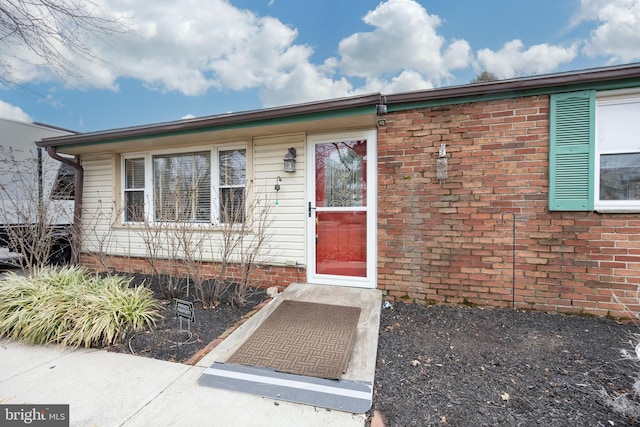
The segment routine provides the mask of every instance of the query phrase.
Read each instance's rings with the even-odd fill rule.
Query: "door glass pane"
[[[367,165],[366,152],[366,140],[346,141],[316,145],[316,207],[361,207],[366,206],[366,169]]]
[[[366,212],[358,211],[356,212],[316,212],[316,219],[317,240],[316,245],[316,273],[321,274],[366,277]]]

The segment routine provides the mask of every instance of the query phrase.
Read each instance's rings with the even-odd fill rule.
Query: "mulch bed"
[[[602,388],[609,392],[630,393],[639,366],[621,358],[620,349],[634,349],[631,334],[639,331],[635,324],[622,324],[610,319],[494,309],[440,306],[422,306],[398,303],[393,308],[382,311],[372,414],[375,409],[386,417],[386,426],[617,426],[638,425],[612,411],[598,394]]]
[[[150,287],[156,298],[162,301],[161,319],[153,330],[146,330],[141,332],[128,334],[120,344],[109,346],[107,350],[116,352],[132,354],[175,362],[185,363],[192,359],[197,353],[223,334],[227,329],[233,326],[258,305],[266,299],[265,290],[253,288],[249,289],[247,303],[242,307],[232,306],[228,303],[228,299],[224,294],[221,299],[221,304],[214,308],[204,309],[202,304],[196,300],[193,288],[188,289],[184,285],[175,297],[180,299],[193,302],[195,317],[195,321],[191,323],[183,319],[181,331],[179,319],[176,315],[175,306],[172,300],[165,299],[161,291],[159,282],[145,275],[123,275],[131,277],[131,286],[137,286],[144,285]]]
[[[471,307],[431,306],[397,303],[390,308],[382,310],[373,401],[373,405],[367,416],[368,423],[375,412],[382,413],[387,427],[424,426],[601,426],[611,427],[638,425],[630,419],[616,413],[605,402],[600,392],[633,394],[631,390],[639,367],[621,357],[620,349],[632,350],[635,345],[632,334],[640,332],[638,325],[617,322],[611,319]],[[107,349],[176,362],[186,362],[239,321],[257,305],[266,300],[264,290],[255,290],[245,307],[233,307],[224,303],[215,308],[205,310],[195,301],[195,323],[191,324],[191,332],[181,331],[173,304],[165,302],[161,320],[155,329],[127,336],[122,344]],[[146,276],[134,276],[134,283],[149,282]],[[194,301],[193,295],[188,296],[183,292],[178,298]],[[162,299],[156,282],[150,287]]]

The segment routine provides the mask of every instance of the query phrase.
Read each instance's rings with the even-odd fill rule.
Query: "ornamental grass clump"
[[[636,375],[634,383],[632,387],[632,392],[628,393],[622,393],[614,392],[610,394],[603,388],[598,391],[606,404],[611,407],[614,411],[637,422],[640,421],[640,375],[637,374],[640,372],[640,334],[633,334],[632,338],[632,342],[636,344],[634,350],[622,349],[621,352],[622,359],[631,361]]]
[[[42,268],[27,276],[9,273],[4,280],[0,281],[0,337],[19,339],[34,344],[57,343],[70,346],[106,346],[114,344],[122,340],[128,331],[139,331],[145,328],[152,328],[159,317],[160,304],[146,287],[129,287],[130,280],[117,276],[100,277],[80,268],[75,267]]]
[[[640,333],[633,333],[629,342],[634,346],[633,350],[625,349],[620,349],[622,359],[632,362],[632,367],[635,377],[631,392],[626,393],[612,392],[611,394],[603,387],[598,391],[601,398],[607,406],[611,407],[616,412],[631,419],[636,422],[640,421]],[[623,306],[626,313],[628,313],[628,318],[633,320],[637,326],[640,318],[640,311],[630,309],[615,293],[613,297],[617,303]],[[635,308],[640,302],[640,296],[636,295],[637,304],[634,304]]]

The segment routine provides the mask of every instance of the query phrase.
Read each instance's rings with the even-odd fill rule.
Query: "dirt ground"
[[[640,425],[616,413],[606,404],[599,391],[630,393],[639,366],[621,358],[620,349],[634,349],[632,333],[640,332],[638,326],[609,319],[470,307],[431,306],[397,303],[388,309],[382,309],[373,402],[368,420],[377,410],[385,417],[387,427],[428,426],[619,426]],[[186,320],[181,331],[173,304],[165,301],[162,319],[154,330],[130,335],[119,345],[108,350],[184,363],[266,298],[265,292],[256,290],[245,307],[232,307],[224,303],[213,309],[203,310],[200,304],[195,301],[195,321],[188,332]],[[179,298],[194,301],[193,294],[187,295],[184,288]],[[134,283],[140,283],[144,276],[135,276]],[[150,287],[161,297],[156,283]]]
[[[621,324],[609,319],[470,307],[422,306],[396,303],[392,309],[382,310],[372,413],[376,409],[386,417],[386,426],[617,426],[638,425],[612,411],[598,393],[603,388],[609,392],[629,393],[639,367],[621,356],[620,349],[634,349],[632,333],[638,333],[638,326],[631,324]]]

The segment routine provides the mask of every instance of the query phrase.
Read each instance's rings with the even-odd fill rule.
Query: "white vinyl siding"
[[[272,221],[269,231],[271,244],[276,248],[274,252],[275,258],[280,263],[304,265],[306,261],[305,231],[306,217],[306,198],[305,187],[306,177],[304,165],[306,164],[305,147],[305,134],[293,134],[280,136],[258,138],[254,139],[254,173],[257,193],[262,191],[272,205]],[[294,147],[297,152],[295,173],[284,173],[283,168],[283,159],[289,147]],[[276,192],[275,187],[278,182],[280,186],[280,190]],[[279,176],[282,181],[277,181]]]
[[[245,145],[246,149],[247,174],[246,178],[247,194],[259,203],[270,203],[269,226],[266,232],[270,237],[268,248],[263,257],[265,264],[280,265],[303,265],[305,261],[305,187],[304,152],[305,134],[290,135],[264,138],[256,138],[254,144]],[[83,231],[82,250],[96,254],[102,252],[107,254],[128,257],[148,257],[145,241],[145,223],[125,223],[123,217],[124,159],[140,157],[135,155],[120,156],[114,154],[82,155],[82,164],[85,170],[83,213]],[[194,239],[206,242],[202,247],[201,261],[219,261],[219,248],[222,235],[216,224],[199,224],[194,230]],[[288,148],[294,146],[298,152],[296,173],[286,174],[283,170],[283,158]],[[168,243],[162,243],[158,254],[169,257]],[[282,179],[277,198],[274,187],[278,176]],[[221,146],[220,151],[244,149],[237,146]],[[218,184],[214,176],[212,188],[216,188]],[[218,171],[217,159],[212,169]],[[150,160],[145,167],[152,168]],[[218,204],[214,201],[213,206],[217,209]],[[148,179],[146,185],[150,187],[151,183]],[[196,148],[192,152],[203,150]]]
[[[114,195],[115,188],[114,175],[114,168],[116,164],[113,154],[97,154],[95,155],[85,155],[81,157],[81,164],[84,170],[83,203],[81,241],[81,250],[96,253],[101,252],[123,254],[123,250],[116,250],[117,246],[124,245],[124,242],[117,242],[112,224],[118,219],[116,213],[118,209]]]

